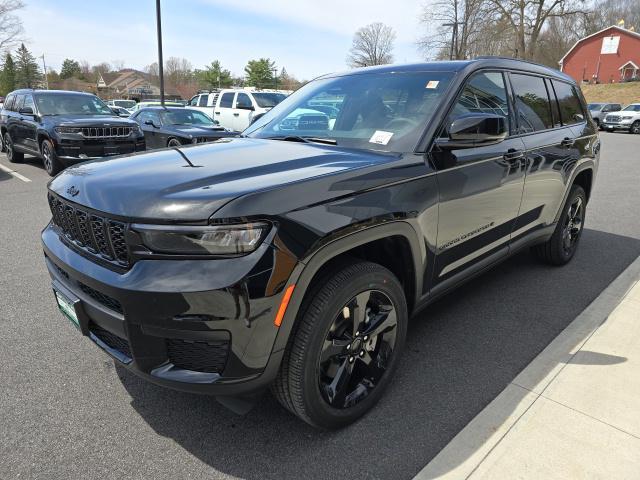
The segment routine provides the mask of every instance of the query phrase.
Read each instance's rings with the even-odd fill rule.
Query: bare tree
[[[353,68],[387,64],[393,62],[393,45],[396,35],[392,28],[380,22],[376,22],[361,28],[354,33],[353,43],[347,58],[347,64]]]
[[[582,14],[586,12],[585,0],[487,0],[493,8],[495,15],[503,17],[507,20],[514,38],[514,56],[529,59],[535,58],[539,38],[547,21],[552,18]]]
[[[192,74],[192,65],[186,58],[170,57],[164,62],[164,73],[167,84],[175,88],[191,80]]]
[[[431,32],[432,26],[436,25],[435,33],[426,34],[418,40],[418,47],[428,59],[442,59],[450,57],[454,59],[465,59],[478,54],[478,44],[482,42],[483,29],[487,21],[487,0],[439,0],[432,4],[427,4],[423,6],[420,22]]]
[[[112,70],[117,72],[125,68],[125,64],[124,60],[120,59],[116,59],[111,61],[111,64],[113,68],[114,69]]]
[[[0,0],[0,51],[5,51],[17,45],[21,41],[24,31],[21,19],[15,15],[15,11],[22,9],[25,5],[22,0]]]

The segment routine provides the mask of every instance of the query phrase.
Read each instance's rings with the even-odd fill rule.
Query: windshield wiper
[[[297,142],[306,143],[321,143],[331,145],[337,145],[337,141],[335,139],[315,137],[305,137],[294,135],[288,135],[290,136],[271,137],[267,137],[267,139]]]

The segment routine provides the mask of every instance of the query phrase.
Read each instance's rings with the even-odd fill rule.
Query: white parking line
[[[32,181],[28,178],[19,173],[12,169],[2,164],[0,164],[0,170],[1,170],[7,173],[24,182],[30,182]]]

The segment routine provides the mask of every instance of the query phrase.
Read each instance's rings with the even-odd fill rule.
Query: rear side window
[[[235,94],[232,92],[225,92],[221,97],[219,106],[222,108],[231,108],[233,104],[233,99]]]
[[[24,99],[25,95],[24,94],[20,94],[16,96],[16,99],[12,107],[12,110],[15,111],[19,111],[23,104]]]
[[[15,97],[15,95],[11,94],[13,95],[9,95],[5,101],[3,106],[5,110],[10,110],[12,109],[12,105],[14,101]]]
[[[23,104],[23,108],[29,107],[34,111],[35,111],[35,107],[33,99],[34,98],[30,95],[26,95]]]
[[[472,113],[484,113],[501,115],[505,117],[509,124],[509,110],[506,89],[502,73],[498,72],[484,72],[475,75],[467,82],[451,113],[447,122],[447,127],[456,118],[462,115]]]
[[[584,114],[580,100],[575,89],[572,85],[559,81],[553,80],[553,84],[557,97],[563,124],[568,125],[579,123],[584,121]]]
[[[544,78],[529,75],[517,74],[511,74],[511,81],[516,99],[516,108],[518,119],[519,133],[528,133],[548,129],[553,127],[553,125],[550,102],[545,83]]]
[[[207,101],[209,96],[208,94],[206,95],[201,95],[198,102],[198,106],[204,107],[207,106]]]

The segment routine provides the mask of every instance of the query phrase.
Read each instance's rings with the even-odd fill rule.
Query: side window
[[[189,106],[197,106],[199,97],[200,96],[196,95],[195,96],[191,98],[189,102]]]
[[[570,84],[554,80],[553,83],[558,100],[562,121],[564,125],[569,125],[583,122],[585,117],[580,100],[574,87]]]
[[[231,92],[225,92],[221,97],[219,106],[222,108],[232,108],[233,104],[233,100],[235,93]]]
[[[19,111],[23,104],[25,95],[23,94],[16,96],[16,100],[12,108],[13,111]]]
[[[516,109],[518,117],[519,133],[528,133],[552,128],[553,124],[550,103],[545,83],[543,78],[529,75],[519,74],[511,74],[511,81],[516,99]]]
[[[12,109],[12,105],[14,101],[15,95],[11,94],[13,95],[9,95],[6,99],[3,106],[5,110],[10,110]]]
[[[208,94],[204,94],[199,97],[198,106],[204,107],[207,106],[207,103],[209,95]]]
[[[612,106],[612,110],[610,111],[620,111],[622,108],[623,107],[619,104],[613,104]]]
[[[507,122],[510,123],[509,116],[509,108],[507,98],[507,94],[503,74],[499,72],[484,72],[475,75],[468,81],[458,99],[447,121],[447,126],[457,117],[465,114],[474,113],[487,113],[501,115],[507,118]]]
[[[251,99],[247,94],[243,93],[238,93],[236,100],[236,108],[248,108],[252,107],[252,103]]]
[[[25,108],[30,107],[35,114],[35,107],[32,95],[26,95],[23,103],[23,107],[21,108]]]

